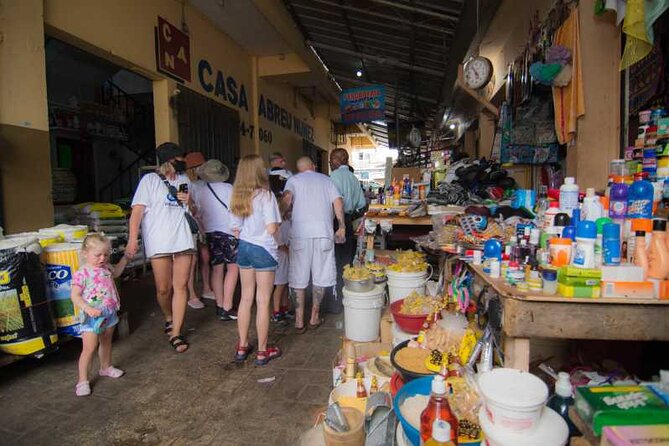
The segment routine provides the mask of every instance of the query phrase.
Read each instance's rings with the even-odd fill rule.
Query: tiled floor
[[[317,415],[326,406],[331,382],[331,362],[340,344],[341,330],[336,328],[337,317],[331,317],[317,330],[298,337],[291,328],[273,327],[270,340],[283,348],[284,356],[265,367],[256,367],[251,360],[241,366],[231,361],[236,338],[236,322],[219,322],[214,317],[214,304],[210,300],[205,310],[189,310],[187,317],[188,337],[192,347],[185,355],[174,354],[162,332],[163,322],[153,296],[151,282],[145,278],[124,283],[121,290],[124,307],[130,313],[131,336],[114,343],[114,364],[126,370],[126,375],[119,380],[93,379],[93,395],[87,398],[75,398],[73,390],[76,379],[76,362],[80,346],[78,341],[70,341],[57,352],[40,360],[28,359],[0,368],[0,445],[95,444],[130,445],[196,445],[203,444],[226,445],[290,445],[301,433],[312,425]],[[257,379],[275,377],[272,383],[259,383]]]

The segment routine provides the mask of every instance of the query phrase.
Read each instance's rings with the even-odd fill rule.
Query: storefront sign
[[[248,101],[245,87],[243,83],[238,83],[234,77],[226,76],[221,70],[217,70],[215,74],[210,63],[207,60],[203,59],[198,62],[198,76],[200,84],[204,91],[211,93],[232,105],[248,111]]]
[[[262,117],[278,126],[288,130],[292,130],[294,133],[308,141],[313,142],[314,138],[313,128],[305,122],[290,113],[290,112],[268,98],[267,99],[262,94],[260,97],[258,111],[259,116]]]
[[[384,86],[380,85],[376,85],[343,90],[340,94],[340,107],[342,122],[348,124],[363,122],[370,122],[376,120],[384,119],[385,105],[385,93]]]
[[[156,30],[156,48],[157,70],[174,78],[180,81],[191,81],[190,58],[190,41],[189,36],[176,27],[159,16],[158,19],[158,26]]]

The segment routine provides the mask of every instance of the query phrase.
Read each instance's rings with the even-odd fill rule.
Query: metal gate
[[[179,137],[179,143],[187,152],[198,151],[203,153],[206,159],[218,159],[230,168],[233,177],[240,157],[239,136],[239,129],[240,121],[238,111],[227,107],[213,100],[180,86],[181,91],[177,98]]]

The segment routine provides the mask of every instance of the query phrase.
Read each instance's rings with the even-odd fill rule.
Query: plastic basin
[[[394,320],[402,330],[408,333],[415,334],[419,333],[425,320],[428,315],[427,314],[413,315],[404,314],[400,312],[404,301],[404,297],[403,299],[393,302],[390,307]]]

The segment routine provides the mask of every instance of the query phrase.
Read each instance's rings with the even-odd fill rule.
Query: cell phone
[[[184,183],[182,184],[180,184],[179,187],[178,191],[181,193],[188,193],[188,184]]]

